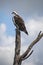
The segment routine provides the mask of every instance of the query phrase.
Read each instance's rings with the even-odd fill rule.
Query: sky
[[[29,34],[28,36],[23,32],[21,32],[21,54],[25,52],[25,51],[31,43],[37,36],[40,31],[42,31],[43,33],[43,0],[0,0],[0,65],[13,65],[13,62],[15,51],[14,52],[15,46],[15,33],[16,35],[15,31],[15,27],[12,21],[12,16],[14,15],[10,14],[14,11],[16,11],[23,19],[25,23],[26,28]],[[43,46],[43,37],[32,49],[34,50],[33,54],[26,60],[22,62],[22,65],[43,65],[43,48],[42,50]]]

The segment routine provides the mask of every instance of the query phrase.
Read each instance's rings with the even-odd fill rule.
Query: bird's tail
[[[26,29],[25,33],[28,35],[28,33]]]

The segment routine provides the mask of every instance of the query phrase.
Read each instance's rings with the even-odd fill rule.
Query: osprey
[[[28,33],[25,26],[24,21],[16,12],[12,12],[13,15],[14,13],[13,19],[12,17],[13,22],[16,27],[17,28],[22,31],[26,33],[28,36]]]

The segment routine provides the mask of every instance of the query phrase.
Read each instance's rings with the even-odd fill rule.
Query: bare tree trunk
[[[20,32],[17,28],[16,30],[16,34],[15,45],[15,54],[14,61],[13,65],[21,65],[21,62],[19,60],[20,56],[20,52],[21,42],[21,37]]]

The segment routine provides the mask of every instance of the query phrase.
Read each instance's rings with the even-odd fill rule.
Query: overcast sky
[[[22,44],[21,49],[21,54],[24,53],[28,46],[37,36],[40,30],[43,32],[43,0],[0,0],[0,65],[13,65],[14,52],[15,44],[15,26],[13,25],[12,18],[12,14],[10,14],[14,11],[16,11],[23,19],[25,23],[27,31],[28,31],[29,35],[28,37],[25,33],[21,32],[21,46]],[[43,37],[33,48],[34,51],[30,58],[23,62],[22,65],[43,65],[43,48],[42,50],[43,46]]]

